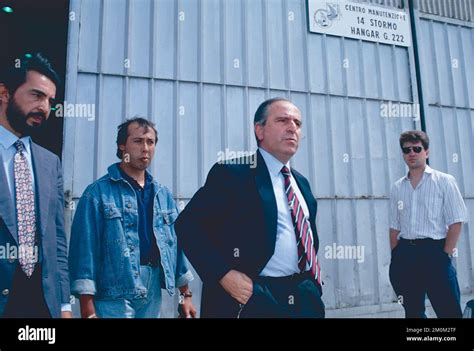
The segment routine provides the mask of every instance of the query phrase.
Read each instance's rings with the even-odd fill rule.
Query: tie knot
[[[24,149],[24,145],[22,141],[19,138],[15,143],[14,145],[17,151],[17,152],[22,153],[23,153]]]
[[[290,177],[290,173],[289,169],[285,166],[283,166],[281,170],[281,174],[282,173],[284,177]]]

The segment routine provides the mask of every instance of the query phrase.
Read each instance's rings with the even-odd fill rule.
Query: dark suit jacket
[[[40,253],[42,272],[42,280],[44,297],[52,317],[57,318],[61,316],[61,303],[69,303],[70,293],[67,254],[67,244],[64,229],[64,201],[62,172],[59,158],[54,154],[34,143],[31,143],[32,160],[35,179],[36,202],[38,235],[40,246]],[[18,242],[16,213],[13,200],[10,196],[5,173],[3,167],[0,167],[0,246],[16,246]],[[0,316],[2,315],[9,296],[8,292],[11,288],[14,273],[19,260],[0,259]]]
[[[233,269],[243,272],[253,279],[258,276],[274,253],[277,229],[277,205],[269,172],[261,154],[257,150],[257,167],[252,168],[249,160],[238,159],[233,165],[231,161],[224,164],[215,164],[209,173],[205,185],[197,192],[177,219],[175,229],[182,246],[187,256],[203,281],[203,293],[201,311],[202,317],[236,317],[239,308],[238,303],[225,292],[218,282],[229,270]],[[292,168],[292,173],[302,193],[309,210],[311,227],[313,232],[316,252],[319,246],[319,242],[315,224],[317,204],[306,178]]]

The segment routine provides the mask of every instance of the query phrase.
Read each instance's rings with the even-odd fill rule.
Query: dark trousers
[[[242,318],[324,318],[325,314],[325,306],[321,299],[321,288],[308,273],[294,275],[289,277],[274,278],[270,277],[259,277],[253,281],[253,294],[246,305],[242,306],[239,317]]]
[[[445,240],[434,240],[430,239],[416,240],[407,240],[401,239],[392,253],[390,268],[390,280],[400,302],[404,306],[406,318],[426,318],[425,311],[425,298],[427,294],[438,318],[462,318],[462,313],[460,303],[460,292],[455,269],[450,257],[443,251]]]
[[[41,265],[37,264],[31,277],[28,278],[21,269],[19,264],[17,264],[17,268],[14,274],[13,282],[10,291],[8,300],[2,318],[52,318],[44,298],[42,283]]]

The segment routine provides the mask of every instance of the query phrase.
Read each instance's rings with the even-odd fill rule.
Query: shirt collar
[[[26,153],[29,153],[31,140],[30,136],[26,136],[21,138],[18,138],[17,136],[8,130],[4,127],[0,125],[0,144],[4,147],[5,151],[11,147],[15,148],[14,143],[19,139],[23,142],[25,148],[24,148]]]
[[[425,174],[429,174],[433,173],[433,169],[427,165],[426,165],[423,173],[423,177]],[[406,180],[410,180],[409,175],[409,170],[403,179]]]
[[[259,147],[259,150],[262,156],[271,175],[275,176],[279,175],[283,166],[286,166],[290,171],[291,173],[291,169],[288,161],[285,165],[271,154],[262,148]]]

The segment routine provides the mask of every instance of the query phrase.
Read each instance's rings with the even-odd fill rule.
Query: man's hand
[[[245,274],[241,272],[234,270],[230,270],[219,282],[225,290],[228,293],[237,301],[242,304],[246,304],[252,295],[253,291],[253,283],[251,279]]]
[[[61,314],[61,318],[66,319],[73,318],[72,312],[70,311],[62,311]]]
[[[183,318],[195,318],[197,313],[197,311],[195,307],[192,302],[192,298],[190,297],[184,297],[184,298],[180,303],[181,307],[180,310],[180,317]]]
[[[98,318],[96,315],[95,310],[94,299],[93,295],[81,295],[80,298],[80,303],[81,317],[84,318]]]

